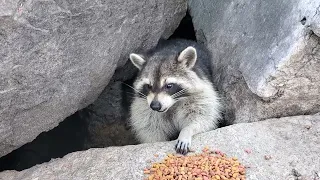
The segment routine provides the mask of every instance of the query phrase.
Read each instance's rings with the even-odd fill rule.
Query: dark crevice
[[[52,157],[53,158],[57,158],[62,157],[68,153],[83,150],[84,138],[87,134],[86,123],[83,119],[79,117],[79,113],[78,112],[73,115],[67,118],[62,122],[55,128],[47,132],[44,132],[38,135],[38,137],[33,141],[24,145],[5,156],[0,158],[0,171],[7,170],[17,170],[19,171],[24,169],[29,168],[37,164],[50,161]]]
[[[299,180],[303,178],[301,178],[302,176],[296,169],[292,169],[291,175],[292,174],[293,175],[295,180]]]
[[[303,17],[300,21],[302,25],[305,25],[307,20],[306,17]]]
[[[196,37],[192,20],[192,18],[187,10],[186,16],[181,20],[181,21],[178,27],[175,31],[169,38],[170,39],[177,39],[175,38],[187,39],[195,41],[197,40]]]
[[[132,90],[123,83],[132,85],[136,72],[132,64],[128,61],[124,67],[117,69],[112,79],[99,97],[94,103],[83,109],[68,117],[55,128],[49,131],[39,134],[37,138],[31,142],[24,145],[23,146],[0,158],[0,171],[9,170],[16,170],[20,171],[31,167],[35,165],[50,161],[53,158],[60,158],[71,152],[86,150],[86,149],[98,147],[119,146],[133,144],[137,144],[127,125],[129,106],[132,99]],[[176,30],[169,39],[182,38],[196,41],[196,38],[191,17],[188,12]],[[104,113],[105,108],[109,108],[108,113]],[[114,102],[119,102],[119,104],[114,105]]]

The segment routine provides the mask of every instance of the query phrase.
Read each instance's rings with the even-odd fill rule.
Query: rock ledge
[[[212,149],[218,149],[224,152],[229,156],[234,156],[238,157],[240,162],[250,167],[247,171],[247,179],[271,180],[288,179],[319,179],[320,173],[320,163],[319,159],[320,145],[320,114],[311,116],[302,116],[288,117],[277,119],[270,119],[258,122],[237,124],[206,133],[195,136],[192,147],[199,152],[204,146],[208,146]],[[149,165],[148,161],[159,161],[168,153],[173,153],[174,141],[154,144],[147,144],[133,145],[121,147],[113,147],[97,149],[91,149],[84,151],[71,153],[60,159],[54,159],[49,162],[38,165],[20,172],[14,171],[5,171],[0,173],[0,180],[39,179],[101,179],[143,179],[143,169]],[[267,160],[263,157],[266,155],[273,157]],[[251,153],[246,153],[245,149],[250,149]],[[160,155],[156,158],[154,154]]]

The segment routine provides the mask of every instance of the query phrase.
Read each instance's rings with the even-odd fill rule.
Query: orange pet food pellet
[[[200,154],[195,154],[183,156],[179,155],[168,154],[166,158],[161,162],[157,163],[153,163],[150,168],[144,170],[145,174],[149,180],[192,180],[246,180],[245,171],[245,166],[241,165],[236,157],[228,157],[220,151],[209,151],[209,147],[205,147]]]

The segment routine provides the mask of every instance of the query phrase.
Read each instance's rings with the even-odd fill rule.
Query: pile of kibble
[[[144,173],[147,177],[146,180],[245,180],[245,167],[239,163],[238,158],[232,158],[228,157],[223,153],[219,151],[211,151],[207,148],[204,148],[202,153],[198,154],[187,155],[187,156],[169,154],[163,161],[159,163],[155,163],[149,168],[144,169]]]

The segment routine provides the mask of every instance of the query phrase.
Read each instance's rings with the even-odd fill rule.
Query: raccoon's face
[[[145,99],[152,110],[160,112],[165,112],[171,107],[178,101],[189,96],[190,96],[192,88],[196,85],[192,83],[195,81],[196,75],[191,69],[194,65],[196,61],[197,57],[195,48],[191,47],[187,47],[186,49],[179,53],[175,55],[164,55],[162,56],[156,55],[146,58],[141,55],[135,54],[130,54],[130,59],[133,64],[140,70],[140,72],[134,84],[134,88],[138,97]]]

